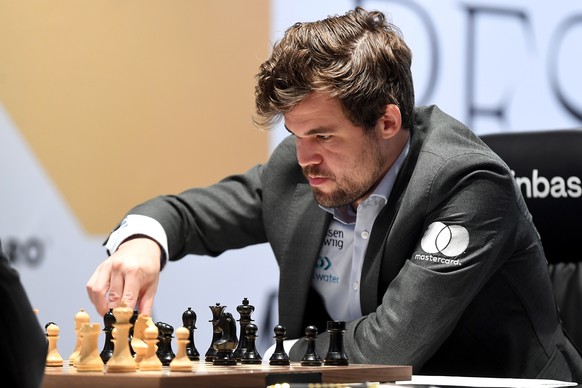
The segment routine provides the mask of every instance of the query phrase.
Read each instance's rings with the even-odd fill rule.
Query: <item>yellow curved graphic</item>
[[[20,2],[0,0],[0,101],[88,234],[106,234],[130,207],[154,195],[177,192],[193,186],[210,184],[228,174],[242,171],[254,164],[265,160],[268,153],[268,135],[252,126],[254,77],[259,65],[269,54],[269,1],[114,0],[93,2],[70,0]]]

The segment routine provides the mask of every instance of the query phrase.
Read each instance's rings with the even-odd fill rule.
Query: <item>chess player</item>
[[[2,330],[0,337],[0,361],[3,370],[2,377],[3,385],[10,387],[28,387],[35,388],[40,386],[43,379],[48,346],[46,337],[36,316],[16,270],[12,267],[8,259],[3,253],[0,242],[0,326]]]
[[[110,255],[96,270],[87,283],[89,297],[101,314],[124,298],[146,313],[151,311],[161,267],[188,254],[217,256],[228,250],[269,241],[280,269],[279,322],[287,328],[288,338],[302,338],[306,326],[314,324],[323,333],[327,319],[348,321],[343,344],[352,363],[412,364],[415,374],[461,375],[582,380],[582,358],[564,334],[554,300],[543,249],[531,217],[507,166],[468,128],[435,106],[415,107],[411,67],[411,52],[395,27],[387,22],[383,14],[358,8],[346,14],[311,23],[298,23],[289,28],[257,75],[255,123],[268,128],[281,119],[290,134],[264,164],[205,188],[194,188],[178,195],[157,197],[132,209],[105,243]],[[300,339],[290,351],[291,358],[300,359],[305,345]],[[328,339],[326,332],[317,341],[319,352],[326,352]]]

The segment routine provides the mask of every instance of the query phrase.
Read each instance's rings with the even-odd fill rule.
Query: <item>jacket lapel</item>
[[[298,184],[292,202],[289,208],[288,229],[290,233],[281,266],[280,271],[288,276],[281,276],[279,289],[280,319],[281,323],[286,326],[289,336],[297,330],[303,330],[302,325],[305,307],[311,284],[313,270],[323,240],[323,236],[330,220],[330,215],[319,207],[313,197],[312,191],[308,184]],[[310,229],[313,233],[304,233]],[[285,308],[280,308],[283,303]]]
[[[396,257],[391,257],[389,247],[389,235],[409,182],[416,165],[423,140],[422,132],[412,129],[411,134],[411,142],[408,155],[399,173],[386,205],[381,211],[375,220],[370,239],[365,256],[362,271],[362,286],[360,300],[363,316],[373,312],[381,302],[384,293],[390,283],[398,273],[406,258],[399,253]]]

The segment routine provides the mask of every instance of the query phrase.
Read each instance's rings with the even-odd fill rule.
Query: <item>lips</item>
[[[304,175],[308,180],[310,186],[320,186],[333,179],[331,173],[330,175],[327,171],[323,171],[323,169],[317,166],[307,166],[303,168]]]
[[[325,177],[308,177],[309,184],[312,186],[318,186],[323,184],[329,180],[329,178]]]

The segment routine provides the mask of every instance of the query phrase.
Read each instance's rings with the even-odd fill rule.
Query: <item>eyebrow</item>
[[[305,136],[309,136],[316,135],[324,133],[328,133],[332,132],[332,130],[328,128],[320,127],[316,128],[314,128],[307,131],[304,135]],[[296,136],[286,125],[285,123],[284,125],[285,129],[291,134],[295,136]]]

